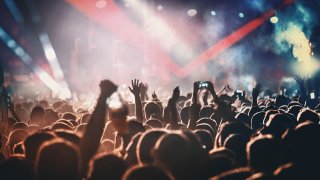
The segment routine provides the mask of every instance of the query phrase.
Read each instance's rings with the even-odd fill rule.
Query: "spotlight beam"
[[[156,58],[155,62],[159,64],[159,69],[163,65],[172,73],[179,77],[184,77],[185,73],[183,69],[172,60],[171,58],[159,45],[144,34],[140,27],[133,23],[127,16],[116,4],[113,0],[108,0],[106,6],[101,9],[97,9],[95,5],[94,1],[90,1],[68,0],[64,0],[80,11],[86,15],[92,20],[97,23],[98,23],[108,30],[110,31],[120,38],[125,41],[133,47],[134,47],[143,54],[147,54],[148,52],[147,48],[144,47],[144,43],[147,43],[154,50]]]
[[[32,58],[16,41],[1,27],[0,28],[0,38],[3,42],[14,54],[20,58],[22,62],[30,68],[39,78],[47,87],[51,89],[53,93],[57,95],[62,93],[67,94],[69,94],[68,90],[61,86],[44,70],[37,64],[35,63],[34,62]],[[68,98],[70,97],[65,97]]]
[[[17,23],[23,23],[24,21],[24,19],[22,15],[18,9],[18,7],[17,7],[15,2],[13,1],[15,0],[4,0],[4,2],[8,8],[13,17]]]

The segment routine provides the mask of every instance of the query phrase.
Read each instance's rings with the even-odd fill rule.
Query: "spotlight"
[[[104,0],[98,0],[96,3],[96,7],[102,9],[100,8],[104,8],[107,4],[108,3]]]
[[[276,24],[278,21],[278,17],[276,16],[274,16],[270,18],[270,22],[274,24]]]
[[[244,18],[245,14],[244,16],[244,13],[240,12],[239,15],[240,18]]]
[[[216,13],[215,11],[211,11],[210,13],[213,17],[214,15],[215,17]]]
[[[190,9],[187,11],[187,15],[191,17],[194,17],[197,13],[198,12],[194,9]]]
[[[163,5],[157,5],[157,10],[159,11],[163,10]]]

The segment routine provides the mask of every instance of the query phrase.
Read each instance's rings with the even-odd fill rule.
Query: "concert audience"
[[[296,78],[301,90],[299,96],[289,97],[282,95],[267,99],[260,97],[262,86],[258,84],[252,91],[251,96],[244,92],[240,93],[236,91],[232,96],[222,92],[216,93],[214,86],[210,81],[194,82],[192,95],[183,96],[180,92],[179,87],[175,87],[169,99],[159,99],[155,92],[148,98],[147,85],[142,83],[137,79],[133,80],[129,90],[134,97],[134,103],[120,97],[121,105],[117,106],[109,106],[107,99],[117,91],[117,85],[109,80],[103,80],[100,84],[100,92],[93,110],[82,108],[70,101],[55,100],[47,99],[40,101],[7,102],[1,109],[2,114],[9,114],[1,121],[0,162],[0,179],[21,179],[54,180],[61,179],[76,180],[87,179],[91,180],[106,179],[120,180],[157,179],[161,180],[182,179],[216,179],[220,180],[231,179],[320,179],[320,175],[317,171],[320,166],[320,150],[319,103],[317,99],[310,99],[301,79]],[[4,88],[2,98],[7,99],[8,95]]]

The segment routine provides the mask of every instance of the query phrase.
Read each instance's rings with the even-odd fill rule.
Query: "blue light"
[[[210,13],[213,17],[214,15],[215,17],[216,13],[215,11],[211,11]]]
[[[244,18],[245,14],[244,16],[244,13],[240,12],[239,15],[240,18]]]

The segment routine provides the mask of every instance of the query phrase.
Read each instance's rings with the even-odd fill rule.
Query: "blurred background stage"
[[[88,95],[95,92],[98,82],[104,78],[109,78],[119,84],[129,83],[133,78],[139,78],[144,82],[148,82],[149,89],[160,91],[180,83],[181,91],[188,92],[195,80],[209,80],[214,81],[216,85],[228,85],[246,90],[250,90],[257,81],[276,89],[282,84],[293,84],[293,79],[289,77],[293,74],[308,76],[317,74],[320,36],[319,20],[320,1],[311,0],[168,0],[0,0],[0,58],[5,72],[6,84],[10,84],[11,89],[21,95],[26,94],[53,94],[63,98],[69,98],[73,94],[83,94]]]

